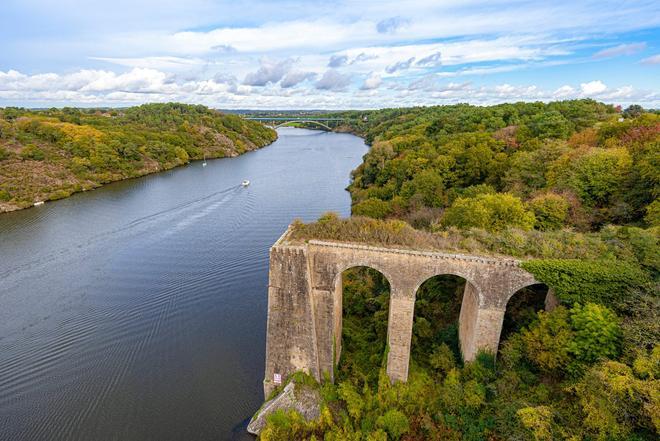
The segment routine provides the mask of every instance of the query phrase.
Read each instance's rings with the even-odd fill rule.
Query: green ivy
[[[547,259],[525,261],[520,266],[534,275],[537,280],[553,288],[556,294],[562,303],[568,304],[592,302],[613,306],[624,300],[627,293],[631,290],[647,287],[650,281],[649,276],[636,265],[632,263],[612,260]]]

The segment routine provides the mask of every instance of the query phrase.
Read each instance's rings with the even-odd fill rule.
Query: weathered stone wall
[[[479,309],[479,294],[472,283],[466,281],[459,318],[459,337],[460,347],[464,360],[472,359],[475,355],[475,342],[474,338],[476,325],[477,325]]]
[[[280,375],[283,380],[295,371],[302,370],[319,379],[317,340],[313,317],[314,313],[307,269],[306,247],[273,247],[270,252],[266,360],[264,390],[266,397],[276,386],[274,382],[274,373]]]
[[[520,268],[516,260],[443,253],[381,248],[354,244],[314,241],[301,245],[287,244],[285,237],[271,248],[265,392],[272,390],[274,374],[280,374],[283,379],[296,370],[304,370],[320,380],[326,375],[333,381],[335,364],[341,355],[342,301],[341,273],[347,269],[360,266],[370,267],[382,273],[389,280],[391,290],[388,327],[388,350],[387,371],[390,379],[406,381],[408,374],[415,296],[420,285],[433,276],[448,274],[459,276],[467,280],[459,321],[459,339],[464,360],[473,360],[480,348],[496,352],[507,302],[514,293],[523,287],[537,283],[532,275]]]

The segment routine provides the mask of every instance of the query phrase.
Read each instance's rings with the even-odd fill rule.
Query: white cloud
[[[415,90],[425,90],[427,91],[436,89],[438,86],[438,75],[427,75],[415,80],[410,82],[405,89],[412,91]]]
[[[598,52],[593,55],[594,58],[606,58],[619,56],[626,55],[631,55],[641,51],[646,48],[646,43],[642,42],[640,43],[622,44],[617,46],[605,49]]]
[[[299,84],[306,80],[310,80],[315,78],[316,74],[313,72],[303,72],[299,71],[297,72],[290,72],[281,80],[280,85],[283,88],[289,88]]]
[[[0,105],[23,103],[132,103],[153,100],[180,100],[221,106],[306,107],[375,107],[443,103],[457,101],[488,103],[511,99],[556,99],[588,97],[605,100],[656,100],[659,83],[655,77],[643,78],[650,70],[642,65],[660,65],[660,54],[640,60],[615,66],[601,81],[589,76],[601,59],[637,53],[645,48],[644,43],[630,41],[630,36],[652,35],[636,31],[655,29],[660,25],[659,2],[571,1],[567,0],[518,2],[468,0],[459,3],[447,0],[426,0],[363,2],[340,0],[330,3],[289,0],[285,9],[280,3],[267,1],[189,0],[185,5],[174,0],[117,1],[93,6],[79,0],[61,0],[55,4],[47,0],[27,0],[2,6],[0,33],[7,49],[2,54],[0,78]],[[549,75],[549,67],[563,64],[564,79]],[[46,36],[38,23],[29,21],[41,17],[48,23]],[[616,80],[618,74],[630,79],[631,85]],[[29,32],[13,32],[13,23]],[[459,77],[469,77],[474,83],[459,82]],[[36,73],[25,75],[18,70]]]
[[[328,65],[328,67],[333,68],[341,67],[342,66],[348,63],[348,56],[346,55],[332,55],[329,60]]]
[[[189,69],[193,66],[198,66],[208,63],[204,59],[198,58],[190,58],[170,56],[153,56],[155,57],[129,58],[97,57],[90,57],[90,59],[95,60],[102,61],[122,66],[145,68],[170,70],[185,69]]]
[[[563,85],[554,91],[552,95],[553,97],[558,99],[569,98],[573,96],[575,96],[575,90],[572,86],[568,85]]]
[[[323,90],[329,90],[338,91],[345,90],[350,83],[350,75],[342,74],[337,71],[333,69],[329,69],[331,70],[326,71],[319,81],[315,85],[316,89]]]
[[[595,80],[590,82],[581,84],[580,87],[582,94],[587,95],[597,95],[605,91],[607,87],[601,80]]]
[[[567,84],[553,90],[545,90],[535,85],[503,83],[487,86],[464,82],[442,82],[442,77],[436,74],[423,76],[405,86],[399,77],[382,78],[378,72],[371,72],[355,93],[333,93],[347,91],[351,85],[351,76],[330,69],[311,87],[301,85],[312,78],[312,72],[298,71],[289,72],[280,82],[280,86],[269,85],[256,87],[237,83],[236,78],[229,74],[218,73],[210,79],[184,80],[156,70],[136,68],[121,74],[99,70],[83,70],[63,75],[53,73],[28,75],[12,70],[0,73],[0,102],[21,102],[34,106],[67,105],[128,105],[150,102],[175,101],[204,104],[219,108],[379,108],[392,106],[433,105],[463,102],[486,105],[504,102],[567,99],[591,96],[608,103],[625,104],[638,103],[648,107],[659,107],[660,96],[657,92],[637,89],[629,85],[610,88],[599,80],[583,83],[578,86]],[[287,81],[294,83],[302,77],[307,78],[287,88]]]
[[[442,52],[438,51],[419,60],[416,64],[417,66],[428,67],[436,67],[441,65],[441,53]]]
[[[642,64],[651,65],[655,65],[660,64],[660,54],[656,54],[658,55],[651,56],[646,58],[641,61]]]
[[[392,74],[398,71],[405,70],[409,68],[414,61],[416,57],[412,57],[406,60],[399,61],[391,65],[386,67],[386,69],[385,69],[387,73]]]
[[[376,73],[371,73],[367,79],[364,82],[361,87],[361,90],[373,90],[378,88],[382,83],[382,79],[380,75]]]
[[[409,20],[401,17],[392,17],[381,21],[376,24],[376,28],[378,32],[382,34],[386,33],[390,33],[390,34],[394,33],[402,27],[409,23]]]
[[[243,84],[253,86],[264,86],[270,83],[277,83],[286,75],[294,64],[294,60],[290,59],[286,59],[281,61],[276,61],[269,59],[262,59],[260,68],[256,71],[247,74],[243,80]]]

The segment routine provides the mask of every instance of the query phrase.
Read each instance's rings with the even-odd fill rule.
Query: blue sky
[[[181,101],[221,108],[340,109],[428,105],[468,102],[476,104],[589,97],[614,104],[640,103],[646,107],[660,107],[660,1],[442,1],[293,1],[137,0],[3,0],[0,12],[0,105],[43,106],[120,106],[159,101]]]

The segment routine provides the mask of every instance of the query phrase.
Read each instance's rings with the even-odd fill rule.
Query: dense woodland
[[[261,125],[234,115],[226,115],[205,107],[171,103],[167,104],[150,104],[124,109],[111,110],[63,108],[37,111],[18,108],[0,108],[0,212],[28,207],[39,201],[59,199],[79,191],[89,190],[109,182],[169,169],[196,159],[234,156],[267,145],[276,139],[276,132]]]
[[[417,291],[409,382],[390,384],[384,372],[389,294],[388,280],[374,270],[361,268],[344,272],[344,313],[343,346],[336,382],[319,385],[304,375],[295,376],[301,387],[319,388],[323,401],[320,420],[307,422],[294,412],[272,414],[261,439],[392,440],[656,440],[660,434],[660,304],[658,284],[660,273],[660,115],[632,106],[622,112],[592,100],[548,103],[521,103],[482,107],[463,105],[344,113],[354,122],[344,128],[362,136],[372,145],[350,184],[354,219],[340,219],[330,213],[312,224],[295,224],[293,240],[315,237],[434,249],[467,250],[474,253],[513,255],[524,260],[522,266],[546,284],[517,292],[508,305],[498,354],[481,353],[475,362],[462,363],[457,336],[457,321],[465,280],[450,276],[436,276]],[[561,304],[554,311],[541,311],[548,286],[554,290]]]

